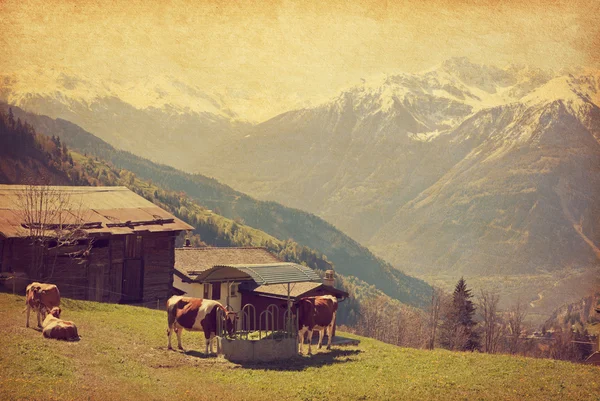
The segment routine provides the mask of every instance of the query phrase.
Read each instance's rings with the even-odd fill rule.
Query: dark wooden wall
[[[169,233],[159,233],[145,236],[144,235],[143,246],[143,269],[144,273],[143,280],[143,302],[159,301],[159,305],[164,305],[165,301],[172,293],[173,276],[175,259],[174,248],[175,250],[175,237]]]
[[[108,289],[105,293],[105,302],[111,302],[116,303],[121,301],[122,278],[124,259],[124,236],[111,236],[109,248],[110,256],[110,266],[108,270],[108,283],[106,287]]]
[[[32,248],[30,240],[18,238],[0,240],[0,272],[24,272],[28,277],[29,282],[44,281],[57,284],[62,296],[69,298],[84,299],[102,302],[122,302],[123,268],[126,262],[124,234],[94,238],[93,246],[87,258],[74,258],[64,254],[77,250],[77,247],[69,248],[62,248],[58,251],[47,251],[44,260],[44,266],[40,269],[32,269]],[[166,233],[143,233],[141,259],[141,298],[134,302],[152,306],[158,299],[161,306],[172,293],[174,265],[175,232]]]

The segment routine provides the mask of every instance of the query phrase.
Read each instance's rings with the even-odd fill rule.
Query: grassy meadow
[[[205,357],[203,336],[199,333],[185,332],[182,338],[186,353],[166,350],[166,312],[136,307],[62,299],[63,318],[76,322],[82,339],[78,342],[62,342],[46,339],[33,327],[25,328],[24,297],[0,293],[0,335],[3,347],[0,356],[0,400],[212,400],[221,399],[244,400],[356,400],[379,399],[408,400],[600,400],[600,368],[557,361],[472,353],[454,353],[443,350],[427,351],[396,347],[363,337],[359,346],[335,347],[330,351],[323,350],[312,357],[300,356],[293,360],[274,364],[238,365],[216,357]]]

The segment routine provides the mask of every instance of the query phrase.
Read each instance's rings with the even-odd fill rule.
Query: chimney
[[[332,287],[334,286],[334,282],[335,274],[334,270],[327,270],[325,273],[325,277],[323,280],[323,284],[327,286]]]

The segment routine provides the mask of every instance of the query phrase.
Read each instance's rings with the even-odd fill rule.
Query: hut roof
[[[317,290],[316,295],[325,294],[330,294],[342,299],[348,297],[348,293],[333,287],[327,286],[319,282],[297,282],[290,284],[290,297],[293,299],[301,297],[312,291]],[[261,285],[257,286],[252,283],[242,283],[239,288],[239,292],[245,292],[268,297],[283,299],[287,298],[287,284],[283,284]]]
[[[179,248],[175,249],[175,270],[191,280],[195,280],[201,273],[214,267],[214,266],[236,264],[256,264],[279,263],[279,259],[265,248],[261,247],[206,247],[202,248]]]
[[[252,288],[252,286],[240,286],[240,291],[245,292],[249,292],[276,297],[287,298],[287,284],[273,284],[271,285],[259,285],[258,287]],[[295,298],[301,296],[319,287],[323,286],[323,284],[318,282],[299,282],[290,284],[290,297]]]
[[[0,185],[0,235],[7,238],[18,237],[25,237],[29,235],[28,223],[25,218],[24,203],[24,198],[29,194],[34,197],[43,192],[50,197],[60,199],[61,206],[56,213],[52,213],[54,221],[45,222],[46,226],[72,224],[91,234],[128,234],[138,232],[164,232],[188,230],[194,228],[154,204],[124,187],[35,186],[9,185]],[[46,235],[51,235],[51,228]]]
[[[202,272],[190,272],[190,274],[198,274],[194,281],[203,282],[244,281],[251,280],[260,285],[265,285],[314,281],[321,281],[321,279],[315,271],[305,266],[293,263],[277,262],[279,263],[261,264],[238,264],[218,265]]]

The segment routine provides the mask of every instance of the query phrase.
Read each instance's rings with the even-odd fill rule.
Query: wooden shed
[[[0,273],[24,276],[27,282],[42,281],[56,284],[64,297],[107,302],[134,303],[151,303],[168,298],[172,293],[172,288],[175,257],[175,237],[182,231],[194,228],[124,187],[45,187],[0,185]],[[39,208],[33,204],[45,205]]]

